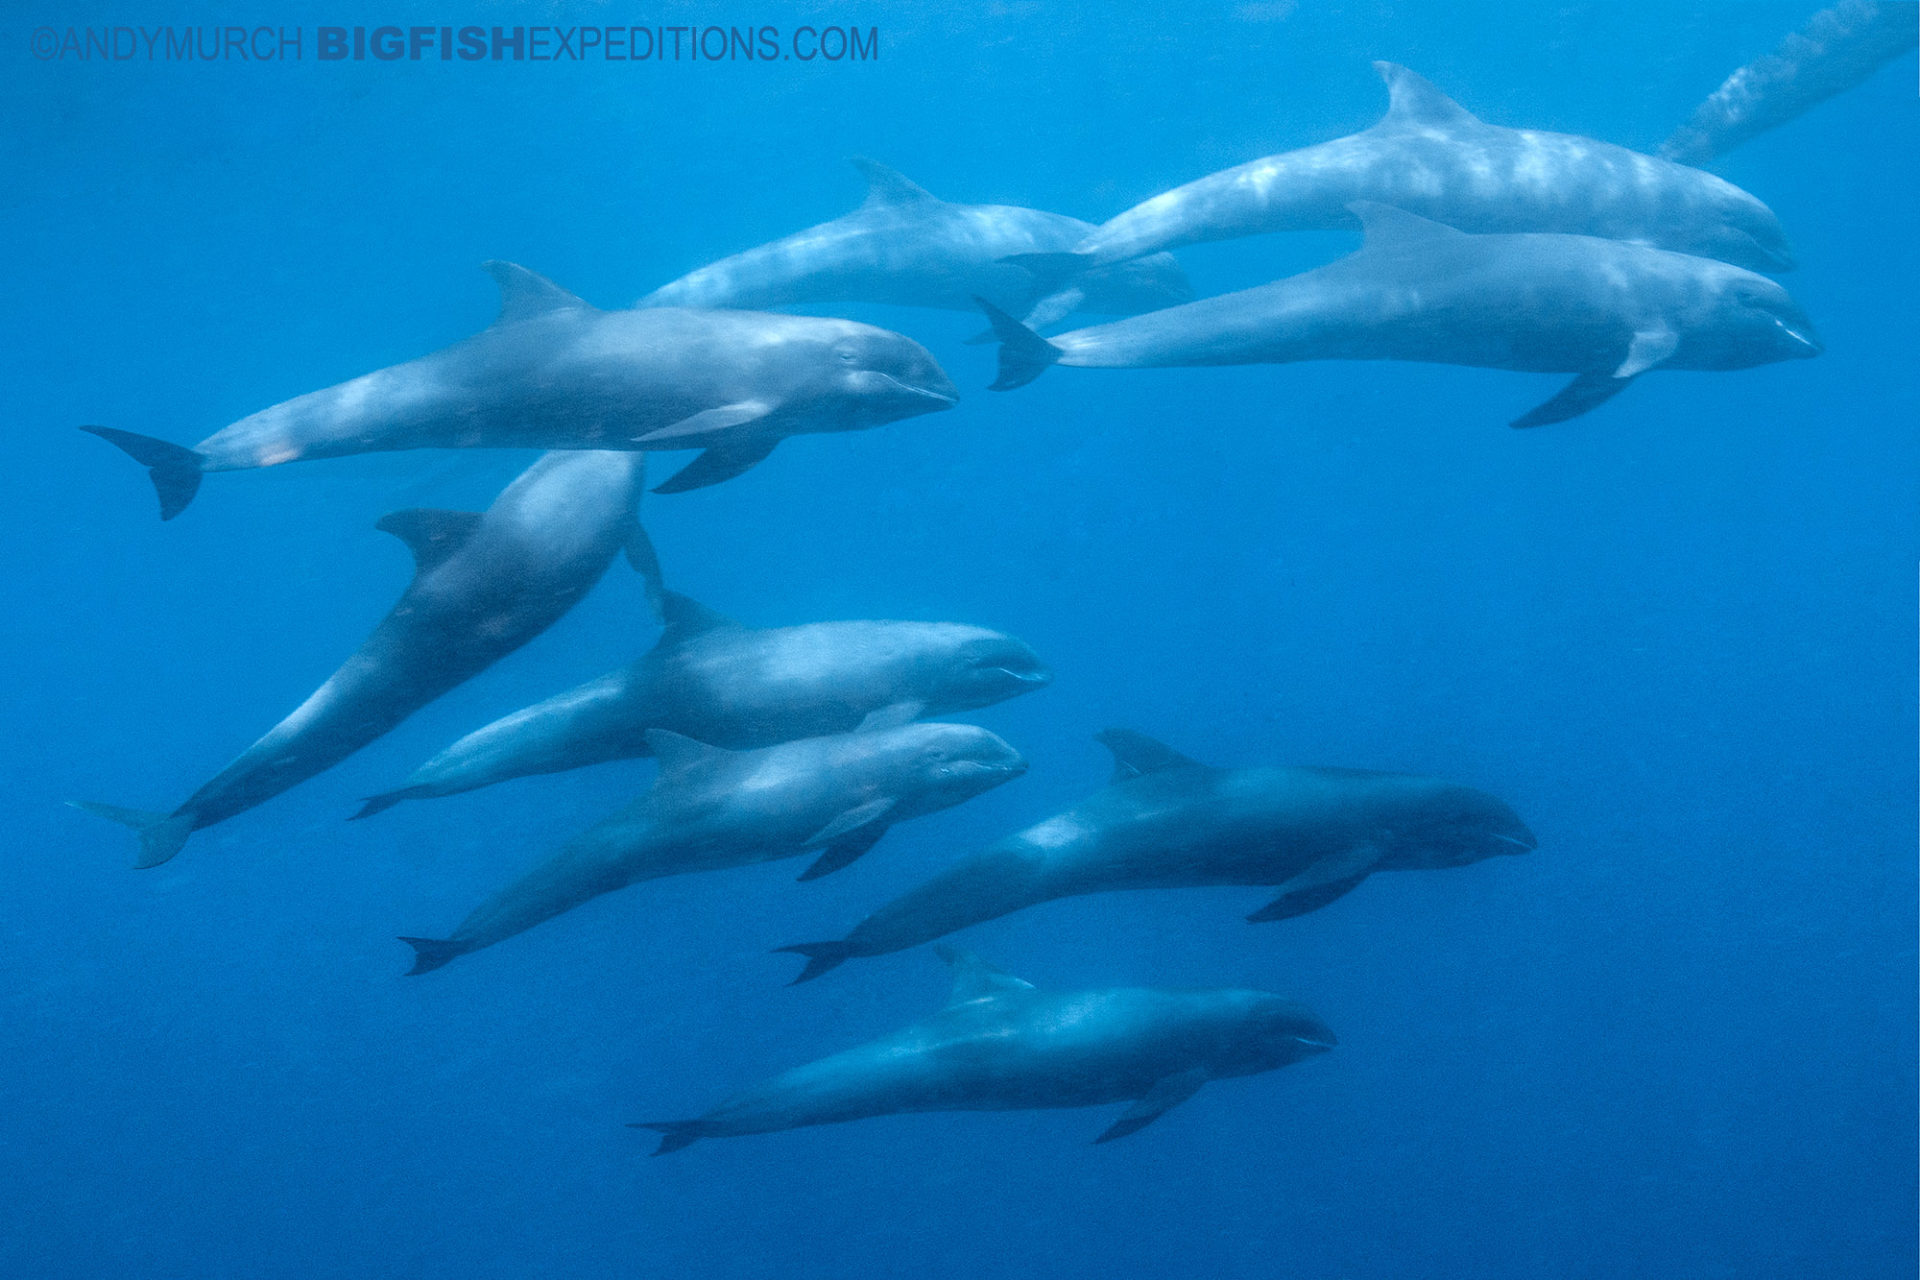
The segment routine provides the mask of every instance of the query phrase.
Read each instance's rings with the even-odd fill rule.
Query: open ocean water
[[[659,881],[611,895],[439,973],[407,980],[399,934],[442,936],[472,904],[645,787],[654,765],[632,760],[341,820],[459,734],[636,656],[656,637],[638,576],[621,563],[551,631],[326,774],[196,838],[175,862],[131,872],[133,837],[61,802],[171,807],[309,693],[388,610],[412,572],[405,549],[372,526],[395,507],[482,508],[533,454],[419,450],[210,477],[190,511],[163,526],[141,471],[74,427],[97,422],[189,443],[260,407],[449,345],[494,316],[484,259],[516,261],[616,308],[698,265],[851,210],[864,192],[848,156],[880,158],[941,197],[1103,218],[1204,172],[1366,128],[1386,107],[1369,59],[1407,63],[1484,119],[1653,149],[1723,77],[1806,21],[1812,0],[1675,5],[1454,3],[688,5],[297,2],[153,12],[16,4],[0,26],[0,227],[4,227],[4,783],[9,836],[0,881],[0,1274],[10,1277],[792,1277],[1905,1277],[1916,1271],[1915,620],[1920,517],[1919,126],[1912,56],[1713,166],[1779,214],[1800,262],[1783,280],[1820,329],[1824,356],[1733,373],[1658,373],[1583,420],[1517,433],[1504,422],[1556,390],[1560,377],[1389,362],[1055,373],[1002,396],[977,315],[883,306],[823,307],[921,340],[962,389],[957,409],[860,433],[796,438],[743,478],[641,507],[674,588],[752,624],[900,617],[991,625],[1032,643],[1058,676],[1050,688],[972,714],[1032,762],[1024,779],[897,830],[851,870],[799,886],[794,861]],[[1199,889],[1072,898],[971,928],[953,940],[1043,987],[1256,985],[1301,999],[1339,1033],[1338,1049],[1277,1073],[1216,1083],[1135,1138],[1094,1147],[1111,1109],[910,1115],[704,1144],[662,1161],[628,1121],[698,1114],[737,1088],[933,1012],[948,976],[925,948],[862,962],[798,989],[777,944],[829,937],[954,859],[1088,795],[1111,767],[1093,732],[1137,728],[1211,764],[1324,763],[1440,775],[1495,793],[1527,818],[1538,851],[1444,872],[1380,876],[1318,913],[1253,927],[1260,889]],[[877,28],[877,60],[674,63],[315,60],[317,26],[539,23]],[[36,59],[32,29],[158,21],[304,28],[299,62]],[[1199,245],[1179,253],[1200,295],[1261,284],[1351,251],[1359,236],[1330,230]]]

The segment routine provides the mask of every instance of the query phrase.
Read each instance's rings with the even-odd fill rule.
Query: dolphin
[[[817,852],[819,856],[799,878],[807,881],[841,869],[863,855],[896,823],[956,805],[1024,773],[1027,763],[1011,746],[985,729],[963,724],[911,723],[853,733],[812,738],[744,752],[727,752],[664,730],[649,730],[648,743],[659,762],[659,774],[648,793],[570,842],[559,853],[474,909],[448,939],[401,938],[416,950],[412,975],[439,968],[457,957],[504,940],[599,896],[642,881],[693,872],[717,870]]]
[[[1577,375],[1563,391],[1510,425],[1530,427],[1577,417],[1612,397],[1649,369],[1728,370],[1820,354],[1822,348],[1808,319],[1779,283],[1727,263],[1596,237],[1539,233],[1471,235],[1392,207],[1361,202],[1352,206],[1365,227],[1363,248],[1337,262],[1270,284],[1044,339],[982,301],[1002,344],[996,391],[1027,384],[1052,364],[1112,368],[1223,365],[1329,359],[1391,359]]]
[[[636,514],[644,479],[644,454],[610,451],[547,453],[504,489],[485,513],[422,509],[391,512],[376,527],[405,541],[415,560],[415,577],[396,605],[347,661],[301,705],[171,813],[156,813],[83,802],[76,806],[139,830],[141,869],[171,860],[192,832],[253,808],[342,761],[423,707],[540,634],[588,592],[622,548],[640,572],[657,577],[657,559]]]
[[[671,308],[605,312],[514,263],[485,263],[501,289],[501,311],[491,328],[442,351],[273,406],[227,426],[191,448],[100,425],[81,428],[111,442],[150,469],[164,521],[191,502],[204,472],[259,468],[300,460],[419,448],[487,448],[705,450],[656,492],[678,492],[721,482],[750,469],[788,435],[862,429],[952,407],[958,392],[929,352],[903,335],[850,321],[775,314]]]
[[[957,204],[941,200],[893,169],[868,159],[852,160],[869,184],[866,201],[850,214],[704,266],[647,294],[636,306],[755,308],[822,302],[870,302],[971,311],[975,295],[988,297],[1006,311],[1027,314],[1027,323],[1040,328],[1076,310],[1107,314],[1132,314],[1189,300],[1193,292],[1172,256],[1161,252],[1085,272],[1059,293],[1037,300],[1031,273],[1001,260],[1016,254],[1061,252],[1072,248],[1096,229],[1070,217],[1014,206]]]
[[[1248,989],[1179,990],[1128,988],[1073,992],[1044,991],[950,947],[937,950],[953,969],[950,1001],[940,1012],[890,1035],[788,1071],[736,1095],[697,1119],[638,1123],[664,1135],[654,1155],[667,1155],[703,1138],[740,1136],[910,1112],[1058,1109],[1132,1103],[1095,1141],[1103,1144],[1138,1132],[1213,1080],[1253,1075],[1290,1065],[1336,1047],[1335,1034],[1306,1007],[1275,995]]]
[[[843,940],[781,947],[808,960],[796,984],[820,976],[848,959],[896,952],[1045,901],[1106,891],[1236,885],[1280,887],[1279,897],[1246,918],[1253,922],[1275,921],[1315,911],[1349,892],[1376,871],[1453,867],[1536,848],[1535,836],[1506,804],[1482,792],[1434,778],[1344,769],[1298,767],[1225,769],[1205,766],[1142,734],[1116,728],[1096,736],[1114,754],[1115,770],[1107,787],[1071,808],[988,847],[869,915]]]
[[[1894,3],[1881,0],[1846,0],[1815,15],[1802,30],[1792,34],[1773,52],[1735,71],[1663,145],[1660,156],[1687,164],[1706,164],[1763,132],[1784,124],[1824,101],[1858,85],[1887,62],[1920,46],[1920,7],[1911,0]]]
[[[531,774],[557,772],[650,753],[646,732],[661,728],[729,750],[745,750],[803,738],[849,732],[881,718],[891,723],[976,709],[1046,686],[1052,674],[1025,643],[1001,633],[959,624],[882,621],[825,622],[773,629],[748,628],[676,592],[664,593],[664,631],[653,650],[635,662],[477,729],[428,760],[397,788],[370,798],[357,817],[368,817],[402,801],[450,795]]]
[[[1469,232],[1557,232],[1631,241],[1769,271],[1791,268],[1792,254],[1776,217],[1761,201],[1714,175],[1581,136],[1496,127],[1474,117],[1420,76],[1393,63],[1375,62],[1391,96],[1386,117],[1361,133],[1223,170],[1149,199],[1106,222],[1068,255],[1017,257],[1046,284],[1072,278],[1076,272],[1179,246],[1269,232],[1352,227],[1354,201],[1383,202]]]

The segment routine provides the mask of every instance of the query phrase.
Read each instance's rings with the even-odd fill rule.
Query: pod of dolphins
[[[1488,125],[1406,68],[1378,62],[1390,107],[1371,129],[1199,178],[1096,225],[1030,209],[948,203],[875,161],[857,161],[870,193],[855,212],[696,270],[622,310],[603,311],[520,266],[489,262],[502,305],[491,327],[452,347],[260,410],[188,447],[114,428],[86,426],[148,468],[165,520],[187,507],[205,474],[392,449],[533,447],[548,450],[481,513],[412,509],[379,521],[413,551],[416,575],[391,612],[317,691],[184,802],[164,813],[86,803],[78,806],[138,830],[141,868],[168,862],[194,831],[237,815],[328,769],[557,622],[624,552],[664,627],[654,648],[630,664],[473,730],[353,815],[616,759],[655,757],[653,786],[480,903],[444,937],[406,937],[420,975],[641,881],[806,855],[802,881],[833,873],[869,852],[893,824],[963,803],[1026,772],[1022,754],[985,728],[938,720],[1046,687],[1051,670],[1016,637],[955,622],[833,621],[772,628],[743,625],[669,588],[638,515],[650,451],[700,451],[657,494],[714,486],[758,464],[788,435],[865,429],[952,407],[959,394],[932,354],[911,338],[861,323],[752,309],[850,300],[983,311],[1000,346],[996,391],[1024,386],[1054,364],[1099,369],[1386,358],[1571,375],[1564,390],[1511,423],[1531,427],[1586,414],[1653,369],[1733,370],[1820,354],[1819,337],[1773,273],[1793,266],[1785,234],[1763,202],[1694,165],[1798,114],[1915,44],[1915,4],[1846,0],[1712,95],[1655,158],[1589,138]],[[965,857],[832,940],[792,944],[805,983],[852,959],[898,952],[1061,897],[1241,884],[1275,895],[1248,920],[1278,921],[1321,909],[1382,871],[1456,867],[1537,847],[1528,825],[1494,795],[1441,779],[1326,767],[1212,767],[1132,730],[1105,730],[1114,775],[1087,799]],[[700,1140],[912,1112],[1129,1105],[1097,1141],[1133,1134],[1216,1079],[1274,1070],[1333,1048],[1336,1035],[1305,1007],[1264,991],[1127,989],[1048,993],[941,942],[954,979],[949,1003],[931,1018],[764,1081],[696,1118],[650,1122],[664,1155]],[[1349,226],[1363,230],[1363,247],[1337,262],[1253,289],[1195,300],[1171,249],[1260,233]],[[1122,318],[1045,337],[1039,332],[1079,311]]]

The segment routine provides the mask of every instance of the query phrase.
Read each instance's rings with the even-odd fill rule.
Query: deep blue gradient
[[[397,506],[483,506],[531,455],[411,453],[209,477],[193,508],[163,527],[140,470],[73,426],[94,421],[189,443],[253,409],[456,341],[494,314],[480,260],[508,257],[613,307],[700,263],[846,211],[862,194],[846,155],[882,158],[941,196],[1102,217],[1211,169],[1363,128],[1385,109],[1369,58],[1405,61],[1490,121],[1579,132],[1650,150],[1729,72],[1804,21],[1813,0],[1708,5],[1252,3],[1219,11],[1042,3],[834,8],[364,3],[256,7],[248,23],[805,22],[879,25],[874,65],[40,64],[20,22],[0,30],[5,301],[5,782],[10,834],[0,884],[0,1274],[23,1277],[998,1277],[1904,1277],[1915,1272],[1915,697],[1920,139],[1910,58],[1718,166],[1781,215],[1802,263],[1785,281],[1822,331],[1824,358],[1735,374],[1653,374],[1585,420],[1522,434],[1501,425],[1558,387],[1547,377],[1392,364],[1052,374],[1003,396],[967,314],[850,308],[927,342],[965,392],[958,410],[859,435],[803,438],[724,488],[649,500],[643,512],[676,587],[753,623],[890,616],[979,622],[1021,635],[1058,668],[1054,687],[976,717],[1028,753],[1030,775],[967,806],[901,827],[852,870],[801,886],[796,862],[636,887],[420,980],[394,934],[443,934],[483,895],[646,785],[650,764],[613,765],[341,821],[459,733],[625,660],[653,642],[638,581],[623,565],[552,632],[327,775],[194,839],[175,863],[135,874],[132,836],[60,804],[64,799],[170,808],[317,686],[404,589],[409,557],[372,522]],[[1211,763],[1321,763],[1444,774],[1509,799],[1541,836],[1537,853],[1444,873],[1384,876],[1314,916],[1250,927],[1255,890],[1119,895],[1047,905],[956,939],[1043,986],[1255,984],[1303,998],[1340,1033],[1337,1051],[1276,1075],[1213,1085],[1135,1139],[1094,1148],[1109,1111],[907,1117],[703,1145],[664,1161],[624,1121],[696,1114],[737,1086],[917,1018],[944,998],[945,973],[925,950],[859,963],[797,990],[775,944],[832,936],[947,861],[1085,795],[1108,771],[1093,731],[1134,726]],[[1355,238],[1327,233],[1208,245],[1181,254],[1202,293],[1259,283],[1345,253]]]

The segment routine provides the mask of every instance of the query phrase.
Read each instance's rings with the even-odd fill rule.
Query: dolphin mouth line
[[[909,394],[933,400],[945,406],[951,406],[958,403],[958,395],[936,391],[929,388],[914,386],[904,382],[890,374],[881,373],[877,375],[900,390]]]
[[[1013,679],[1025,684],[1046,684],[1052,682],[1053,676],[1051,671],[1042,670],[1029,672],[1023,672],[1002,666],[993,669],[1000,671]]]
[[[1494,839],[1502,841],[1515,846],[1523,851],[1530,852],[1538,848],[1537,840],[1524,839],[1499,833],[1492,833]]]

